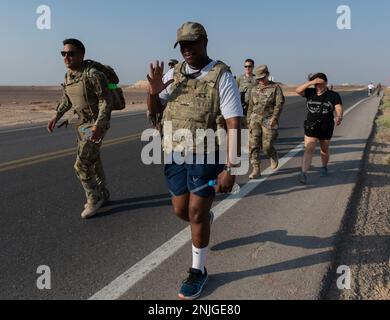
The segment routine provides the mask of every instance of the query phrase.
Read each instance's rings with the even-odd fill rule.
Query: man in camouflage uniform
[[[249,179],[255,179],[259,178],[261,174],[260,169],[260,150],[262,149],[271,160],[271,165],[272,169],[276,169],[279,165],[277,152],[274,146],[274,143],[278,136],[278,122],[285,100],[281,87],[277,84],[269,80],[269,72],[267,65],[262,65],[255,70],[255,78],[259,80],[259,85],[252,89],[247,117],[250,131],[250,158],[253,169]]]
[[[109,192],[106,187],[106,180],[100,156],[100,150],[102,141],[110,126],[110,122],[112,107],[112,99],[109,93],[108,81],[105,75],[101,72],[89,66],[88,62],[84,61],[85,49],[84,45],[78,40],[74,39],[68,39],[63,42],[64,46],[62,53],[65,64],[68,69],[63,86],[64,91],[62,99],[58,106],[56,116],[48,123],[48,131],[53,132],[55,127],[58,122],[71,108],[78,116],[77,128],[78,134],[78,146],[77,159],[74,167],[77,175],[86,193],[87,202],[81,216],[84,219],[91,217],[109,200]]]
[[[257,81],[253,73],[255,65],[255,61],[251,59],[247,59],[244,65],[245,73],[238,78],[237,82],[239,89],[241,97],[241,101],[243,108],[245,117],[242,120],[242,128],[247,128],[247,122],[246,117],[249,105],[249,101],[251,92],[253,88],[257,85]]]
[[[175,59],[171,59],[168,63],[169,68],[172,69],[179,63],[179,61]]]

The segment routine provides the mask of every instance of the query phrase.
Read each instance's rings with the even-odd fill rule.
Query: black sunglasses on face
[[[61,51],[61,55],[64,57],[68,56],[71,57],[72,57],[77,53],[73,51]]]
[[[250,66],[247,65],[243,67],[247,68],[253,68],[253,66],[251,66]]]

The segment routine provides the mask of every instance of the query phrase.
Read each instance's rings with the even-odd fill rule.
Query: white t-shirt
[[[243,108],[242,108],[240,95],[237,83],[233,76],[230,72],[225,72],[221,77],[219,85],[220,103],[220,108],[222,116],[226,119],[237,117],[243,117]],[[205,77],[212,69],[218,61],[213,61],[201,70],[200,69],[200,74],[196,79],[201,79]],[[172,87],[168,85],[167,89],[160,93],[159,97],[163,105],[167,105],[168,98],[171,93]],[[163,78],[164,83],[168,82],[168,81],[173,79],[174,73],[174,69],[172,69],[167,72]],[[186,74],[193,74],[199,72],[199,70],[194,70],[186,64]]]

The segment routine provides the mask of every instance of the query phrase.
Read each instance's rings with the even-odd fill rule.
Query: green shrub
[[[377,121],[376,121],[379,128],[384,129],[382,128],[389,129],[390,129],[390,117],[388,116],[381,116],[379,117],[378,117]]]

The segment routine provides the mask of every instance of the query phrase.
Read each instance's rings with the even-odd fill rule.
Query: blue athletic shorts
[[[167,184],[171,194],[174,196],[180,196],[188,193],[192,193],[203,198],[208,198],[215,195],[215,188],[209,186],[210,181],[216,180],[221,172],[222,172],[225,166],[224,164],[178,164],[174,163],[165,165],[165,175]],[[206,159],[204,163],[207,163]],[[218,163],[217,159],[216,163]]]

